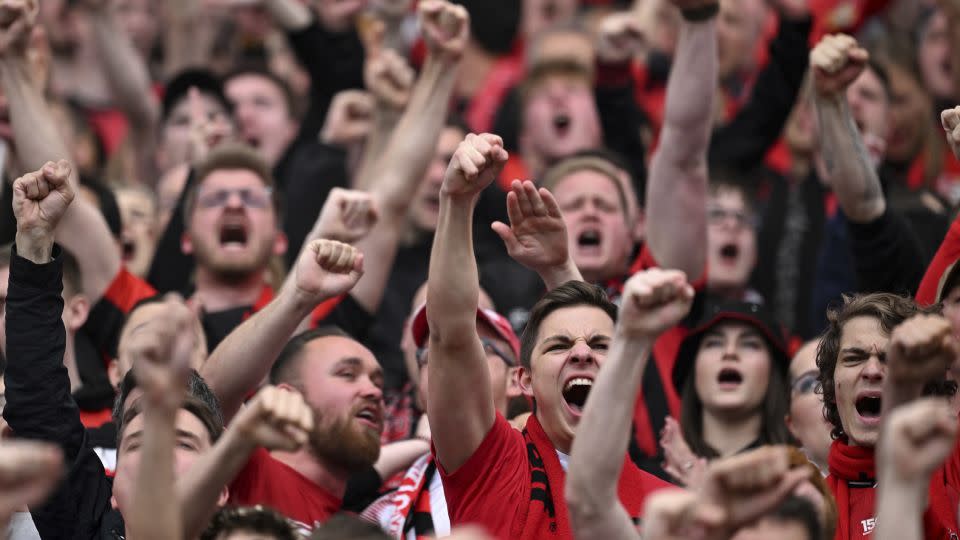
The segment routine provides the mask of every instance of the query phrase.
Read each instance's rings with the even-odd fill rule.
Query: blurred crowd
[[[0,497],[0,528],[12,539],[557,539],[956,539],[960,533],[960,396],[960,0],[0,0]]]

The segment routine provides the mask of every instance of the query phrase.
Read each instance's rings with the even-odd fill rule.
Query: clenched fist
[[[601,23],[597,43],[597,54],[600,60],[607,63],[617,63],[626,62],[639,55],[646,44],[646,38],[644,34],[641,22],[633,11],[607,15]]]
[[[724,525],[725,516],[723,509],[715,504],[704,502],[696,492],[679,489],[664,489],[650,495],[644,505],[642,538],[662,540],[685,540],[698,537],[710,537],[705,533],[714,533]]]
[[[924,398],[898,408],[891,412],[882,431],[878,452],[878,472],[880,478],[919,488],[924,494],[931,475],[944,461],[954,448],[957,431],[957,418],[952,412],[948,401],[942,398]]]
[[[371,194],[362,191],[350,190],[335,187],[331,191],[325,202],[311,237],[328,239],[346,243],[354,243],[365,237],[376,223],[379,217],[376,203]]]
[[[679,323],[689,312],[694,296],[694,291],[687,281],[686,275],[681,271],[653,268],[636,274],[629,279],[624,287],[618,323],[618,332],[629,337],[654,339],[663,332]]]
[[[364,70],[364,79],[366,87],[374,96],[378,102],[390,108],[400,110],[405,108],[410,97],[415,80],[415,75],[413,70],[406,61],[395,51],[391,49],[380,49],[377,53],[368,57]]]
[[[172,294],[165,297],[163,310],[147,323],[130,331],[119,352],[127,365],[132,365],[138,386],[143,390],[145,396],[153,405],[174,411],[181,406],[197,343],[197,334],[195,330],[195,316],[178,295]]]
[[[860,47],[855,39],[847,35],[842,34],[826,35],[814,48],[810,54],[810,64],[813,72],[814,86],[818,94],[825,97],[836,96],[845,92],[847,88],[862,72],[865,68],[869,59],[869,54],[864,48]]]
[[[509,156],[504,148],[502,139],[498,136],[490,134],[468,134],[464,141],[460,143],[447,168],[441,190],[441,195],[454,196],[472,196],[478,194],[497,178],[505,165]]]
[[[949,321],[942,316],[921,314],[913,316],[893,329],[887,353],[887,375],[889,382],[895,385],[922,385],[934,380],[942,379],[958,355],[956,339],[953,337]]]
[[[312,240],[300,255],[295,268],[295,286],[297,291],[314,305],[347,292],[358,282],[363,273],[363,255],[359,250],[345,243],[327,239]]]
[[[38,0],[0,0],[0,57],[22,57],[26,52],[32,30],[35,25],[39,7]]]
[[[30,441],[11,440],[0,443],[0,526],[6,531],[6,524],[12,515],[27,506],[41,502],[56,486],[64,471],[62,450],[54,444]]]
[[[37,263],[46,262],[52,250],[54,231],[76,195],[69,181],[71,167],[67,161],[62,160],[57,163],[48,162],[38,171],[28,173],[16,180],[13,185],[13,209],[17,225],[16,241],[19,253]]]
[[[946,133],[946,139],[955,157],[960,160],[960,106],[942,111],[941,116],[942,126]]]
[[[370,93],[360,90],[344,90],[335,95],[328,110],[326,118],[320,134],[320,140],[325,144],[345,147],[362,142],[367,138],[373,128],[373,119],[374,99]]]
[[[458,61],[461,57],[469,38],[469,15],[465,8],[451,3],[445,0],[423,0],[419,3],[418,8],[422,34],[428,49],[431,55],[446,61]]]
[[[313,413],[301,394],[297,392],[272,386],[266,386],[246,405],[242,408],[231,423],[230,428],[235,429],[243,435],[243,439],[254,445],[270,450],[295,451],[308,442],[310,434],[314,428],[314,420]]]

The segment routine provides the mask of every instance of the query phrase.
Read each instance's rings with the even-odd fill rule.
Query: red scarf
[[[841,440],[836,440],[832,443],[828,457],[829,475],[826,479],[836,499],[838,511],[838,519],[835,540],[846,540],[850,533],[850,483],[862,483],[875,487],[876,481],[874,447],[853,447]],[[923,515],[924,539],[957,539],[957,513],[958,493],[956,486],[950,485],[955,475],[948,474],[944,465],[932,475],[928,493],[928,506]],[[948,457],[946,466],[955,467],[956,455]],[[877,516],[878,522],[884,519],[897,519],[897,516]]]
[[[555,447],[539,423],[535,415],[531,415],[523,432],[528,450],[528,457],[532,471],[531,501],[519,538],[521,540],[538,540],[544,538],[573,539],[564,493],[566,474],[561,465]],[[642,512],[642,506],[647,494],[670,485],[636,467],[628,456],[624,456],[623,468],[618,484],[619,501],[636,522]]]
[[[411,531],[415,531],[417,540],[426,540],[434,536],[429,486],[436,469],[432,455],[426,454],[414,462],[404,476],[398,489],[381,497],[364,510],[360,517],[377,525],[394,540],[401,540],[412,536]]]

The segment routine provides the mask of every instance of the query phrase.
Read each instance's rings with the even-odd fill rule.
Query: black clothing
[[[852,255],[856,273],[859,293],[888,292],[912,296],[919,286],[925,272],[929,258],[922,254],[919,241],[907,221],[889,206],[884,213],[871,223],[859,224],[847,220]]]

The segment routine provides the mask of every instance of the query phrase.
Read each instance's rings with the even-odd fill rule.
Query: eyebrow
[[[543,339],[539,346],[541,347],[550,343],[554,342],[566,344],[577,340],[568,334],[556,334]],[[598,340],[611,340],[611,337],[602,333],[594,333],[596,334],[589,335],[584,338],[588,343],[594,342]]]
[[[362,369],[364,363],[362,359],[358,357],[349,357],[339,360],[333,367],[333,371],[341,367],[352,367]],[[369,374],[371,378],[376,377],[383,378],[383,370],[378,364],[377,367]]]

